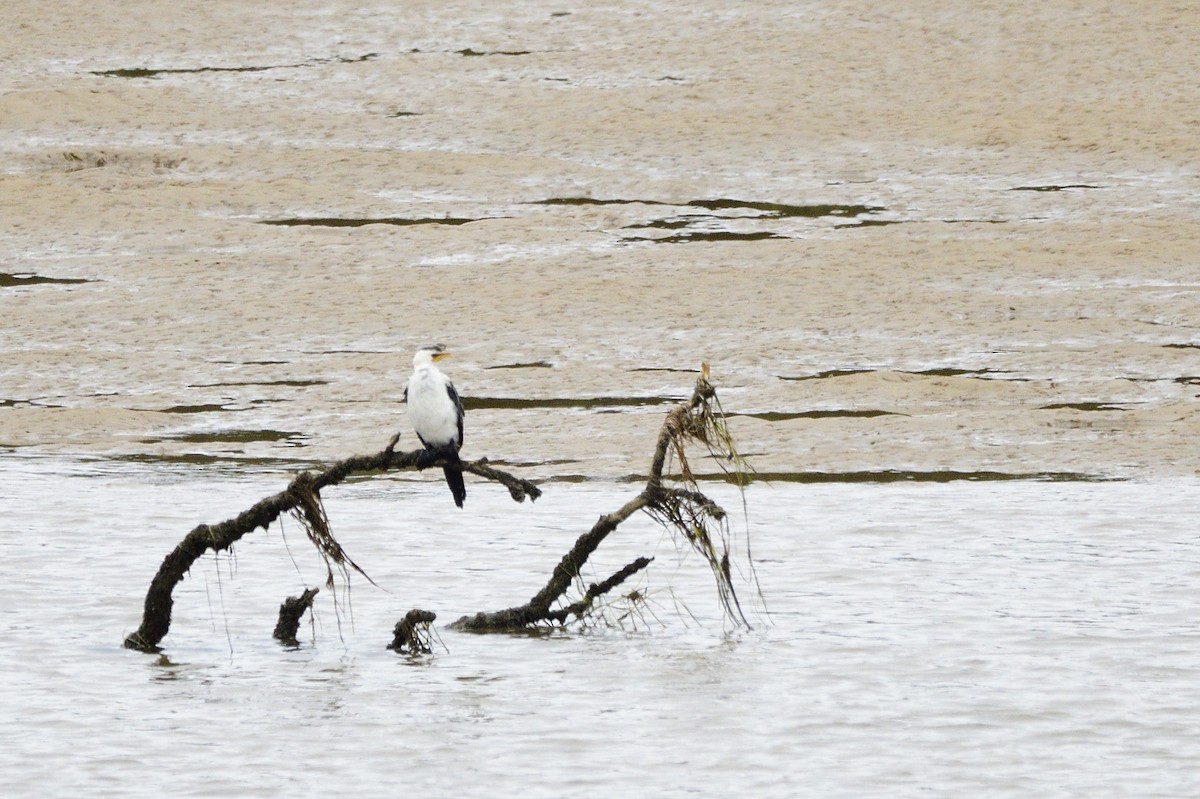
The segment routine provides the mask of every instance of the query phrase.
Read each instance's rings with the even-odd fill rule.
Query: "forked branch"
[[[723,509],[699,491],[686,458],[686,443],[700,440],[723,465],[728,462],[739,475],[742,464],[725,427],[706,365],[691,398],[668,413],[656,442],[649,477],[642,491],[617,511],[600,517],[590,530],[579,537],[554,570],[547,584],[524,605],[462,617],[449,626],[453,629],[476,632],[510,631],[546,623],[564,623],[572,617],[580,618],[592,609],[593,601],[651,563],[649,558],[637,559],[601,583],[591,585],[582,598],[564,607],[554,608],[578,578],[589,557],[618,526],[641,509],[683,537],[709,564],[717,583],[719,597],[727,618],[749,627],[733,587]],[[672,459],[679,463],[681,487],[665,487],[663,474]]]

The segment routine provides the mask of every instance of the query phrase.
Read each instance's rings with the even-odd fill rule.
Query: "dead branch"
[[[564,625],[569,617],[580,619],[592,609],[595,600],[610,591],[623,582],[629,577],[645,568],[652,562],[654,558],[639,557],[600,583],[594,583],[589,586],[583,598],[563,608],[549,613],[547,619]]]
[[[280,606],[278,621],[273,633],[274,637],[286,646],[298,646],[297,634],[301,617],[310,608],[319,589],[314,587],[306,590],[298,597],[288,597]]]
[[[412,609],[394,626],[394,638],[387,648],[399,653],[422,654],[428,654],[432,652],[432,644],[430,632],[430,626],[436,619],[435,613],[418,609]]]
[[[356,474],[446,466],[442,459],[429,460],[426,451],[397,452],[393,450],[396,441],[394,437],[385,449],[376,454],[355,456],[342,460],[319,472],[302,472],[283,491],[265,498],[237,516],[215,525],[201,524],[195,528],[167,555],[149,586],[145,599],[142,622],[138,630],[126,637],[124,644],[127,648],[153,653],[170,628],[174,587],[183,580],[193,564],[207,551],[219,552],[228,549],[245,535],[259,528],[265,529],[283,514],[300,507],[302,516],[310,521],[309,514],[324,515],[319,505],[319,492]],[[516,501],[535,500],[542,492],[533,484],[487,466],[485,461],[461,463],[461,470],[504,484]],[[336,560],[342,548],[326,544],[317,544],[323,555],[334,557],[332,562],[358,568],[351,560]]]
[[[727,618],[749,627],[733,587],[728,547],[724,534],[725,510],[700,492],[687,462],[685,445],[692,440],[703,442],[711,454],[729,461],[739,471],[742,464],[724,424],[706,365],[691,398],[668,413],[658,437],[646,485],[640,493],[615,512],[601,517],[589,531],[580,536],[555,568],[546,586],[523,605],[462,617],[450,625],[451,629],[475,632],[512,631],[547,622],[564,623],[571,615],[580,618],[591,609],[593,600],[649,564],[650,560],[641,557],[600,584],[590,586],[583,598],[563,608],[552,609],[578,577],[588,558],[619,525],[641,509],[669,528],[682,534],[689,544],[707,560],[717,582],[718,594]],[[678,462],[683,488],[664,486],[664,472],[672,456]]]
[[[579,537],[573,546],[555,568],[549,581],[536,595],[523,605],[493,612],[482,612],[470,617],[465,616],[450,624],[451,629],[475,632],[513,630],[552,620],[552,607],[567,591],[580,572],[589,557],[606,537],[631,515],[646,505],[645,495],[639,495],[613,514],[602,516],[590,530]]]
[[[691,398],[668,412],[657,440],[644,489],[613,513],[602,515],[588,532],[583,533],[554,569],[546,585],[524,605],[461,617],[450,628],[478,632],[518,630],[539,624],[564,624],[572,618],[583,622],[595,609],[595,601],[649,565],[652,559],[641,556],[601,582],[591,584],[579,599],[568,603],[565,598],[572,585],[577,582],[590,556],[611,533],[639,510],[647,513],[681,538],[707,562],[717,583],[719,598],[728,620],[749,627],[733,587],[726,512],[700,491],[687,459],[687,444],[700,441],[728,474],[731,469],[738,485],[743,487],[745,464],[736,451],[705,365]],[[165,558],[147,591],[141,627],[125,639],[125,647],[152,653],[169,630],[174,588],[206,551],[220,552],[259,527],[265,529],[285,512],[298,518],[327,566],[327,586],[334,586],[334,566],[348,582],[350,568],[370,579],[333,537],[319,491],[354,474],[450,466],[505,485],[516,502],[537,498],[541,491],[529,482],[492,468],[485,460],[451,464],[427,451],[395,452],[395,436],[380,453],[343,459],[320,472],[302,472],[282,491],[264,499],[236,517],[215,525],[198,525]],[[429,626],[436,616],[428,611],[414,610],[396,625],[391,649],[412,652],[430,652]],[[276,636],[293,642],[300,616],[311,603],[316,588],[307,590],[292,609],[295,618],[285,625],[283,607]],[[672,462],[678,465],[678,475],[666,474]]]

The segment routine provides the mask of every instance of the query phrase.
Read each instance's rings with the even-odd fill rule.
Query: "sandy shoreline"
[[[1200,474],[1200,305],[1198,160],[1200,17],[1166,3],[1076,5],[1057,1],[1017,12],[998,2],[956,13],[936,4],[690,5],[687,17],[659,4],[476,7],[228,4],[182,17],[169,5],[79,7],[74,15],[17,2],[1,53],[0,273],[17,277],[0,287],[0,451],[129,456],[329,459],[379,448],[404,421],[399,391],[415,346],[441,340],[457,353],[447,367],[466,397],[525,400],[526,408],[478,407],[468,418],[466,455],[526,465],[532,476],[618,476],[642,470],[664,407],[583,400],[683,396],[708,360],[737,436],[759,470],[776,473],[937,472],[1064,473],[1128,477]],[[24,282],[31,275],[82,283]]]

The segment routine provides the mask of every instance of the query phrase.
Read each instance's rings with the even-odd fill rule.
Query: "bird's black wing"
[[[454,404],[456,408],[457,416],[457,427],[458,433],[457,442],[457,446],[461,448],[464,438],[464,411],[461,399],[454,386],[451,382],[447,381],[446,386],[447,393]]]

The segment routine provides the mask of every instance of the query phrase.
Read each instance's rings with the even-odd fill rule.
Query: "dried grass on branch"
[[[652,460],[650,474],[643,491],[613,513],[601,517],[591,529],[579,537],[570,551],[562,558],[545,587],[523,605],[459,618],[450,628],[475,632],[513,631],[541,624],[564,624],[573,619],[582,620],[594,612],[596,601],[652,562],[649,558],[638,558],[607,579],[588,588],[581,599],[567,604],[564,598],[571,584],[580,579],[581,572],[590,555],[620,524],[641,509],[673,533],[677,534],[707,561],[717,584],[718,596],[727,619],[738,626],[750,627],[739,601],[732,578],[730,537],[725,510],[701,492],[687,459],[687,445],[692,442],[702,442],[723,471],[741,487],[746,486],[746,466],[727,427],[706,363],[690,399],[669,412],[660,432]],[[679,475],[676,479],[664,474],[672,461],[678,464]],[[667,480],[678,482],[679,486],[665,486]]]

